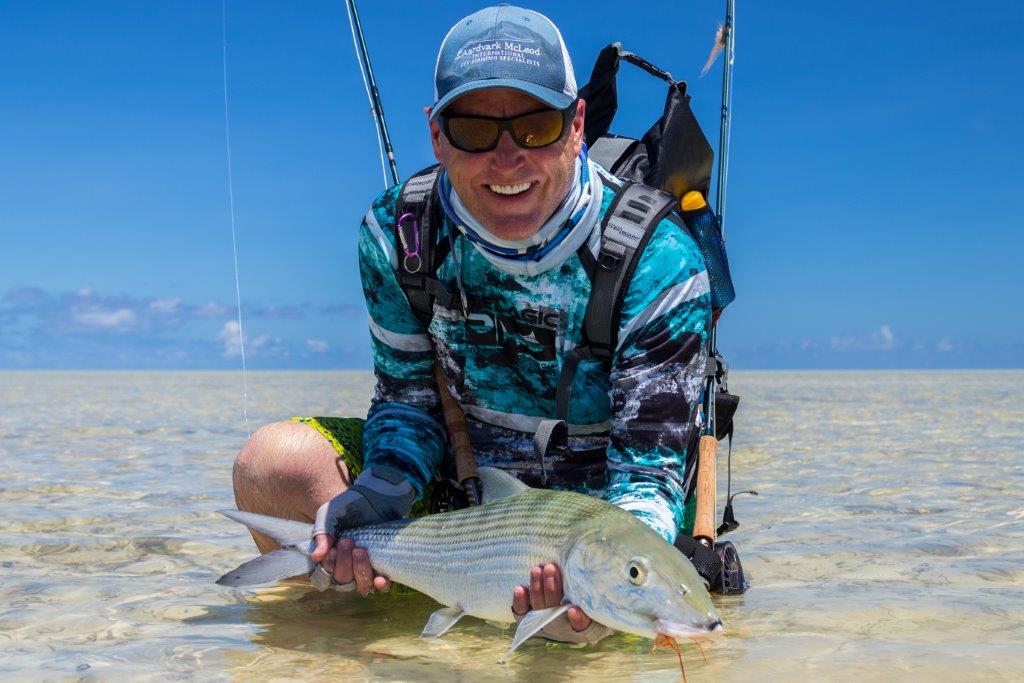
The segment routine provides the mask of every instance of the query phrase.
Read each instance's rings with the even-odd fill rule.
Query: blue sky
[[[904,2],[757,3],[739,0],[728,233],[738,298],[721,322],[720,345],[735,368],[1024,367],[1024,281],[1019,264],[1024,241],[1022,45],[1024,10],[1016,3]],[[220,2],[97,2],[4,3],[0,12],[0,245],[0,368],[238,368],[223,110]],[[354,239],[359,218],[383,185],[373,129],[341,1],[295,3],[227,0],[229,92],[241,289],[249,366],[267,368],[369,367],[368,334],[355,265]],[[715,143],[721,63],[704,79],[697,79],[723,8],[721,1],[644,2],[642,12],[627,13],[622,2],[530,2],[560,25],[583,84],[599,48],[615,39],[690,83],[696,114]],[[432,70],[438,44],[450,25],[482,4],[362,0],[361,16],[403,175],[432,162],[421,108],[432,100]],[[640,135],[659,114],[665,90],[650,77],[624,70],[617,133]]]

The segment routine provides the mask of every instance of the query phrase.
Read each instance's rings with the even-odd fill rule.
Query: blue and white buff
[[[474,245],[485,258],[498,268],[516,274],[534,276],[560,264],[584,243],[599,220],[603,184],[584,148],[575,162],[575,181],[552,215],[535,234],[522,240],[502,240],[485,228],[464,206],[451,184],[446,172],[441,173],[439,188],[439,195],[444,212],[449,219]]]

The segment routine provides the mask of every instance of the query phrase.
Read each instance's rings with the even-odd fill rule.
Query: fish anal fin
[[[435,638],[439,637],[449,630],[455,623],[465,615],[465,611],[461,608],[457,606],[445,607],[434,612],[429,618],[421,634],[421,637],[428,638]]]
[[[559,606],[528,612],[520,622],[515,633],[511,646],[499,662],[504,663],[521,644],[541,630],[549,623],[567,611],[570,605],[564,604]]]
[[[530,489],[530,487],[515,477],[501,469],[487,466],[477,467],[477,472],[480,479],[483,492],[483,504],[496,501]]]

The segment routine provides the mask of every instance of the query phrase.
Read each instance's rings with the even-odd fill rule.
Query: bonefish
[[[376,572],[424,593],[446,606],[430,616],[422,635],[438,638],[465,615],[501,622],[512,622],[511,597],[515,587],[529,584],[530,567],[553,562],[561,568],[565,600],[561,606],[529,612],[517,628],[509,653],[574,604],[596,621],[614,629],[650,638],[691,636],[721,629],[721,621],[700,576],[687,558],[630,513],[597,498],[571,492],[533,489],[499,469],[480,467],[485,503],[478,507],[350,529],[344,534],[367,549]],[[314,571],[316,564],[308,557],[316,545],[310,540],[313,525],[228,509],[224,515],[273,538],[283,547],[246,563],[222,576],[216,583],[229,586],[255,585]]]

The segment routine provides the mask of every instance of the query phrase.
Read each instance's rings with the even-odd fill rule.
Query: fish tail
[[[306,546],[312,537],[312,524],[244,511],[231,509],[217,511],[232,520],[240,523],[253,530],[261,533],[271,538],[283,547],[294,546],[301,548]]]
[[[307,575],[315,568],[316,564],[307,556],[293,549],[282,549],[271,552],[244,563],[235,569],[223,575],[215,582],[219,585],[234,587],[256,585],[273,582],[294,576]]]

